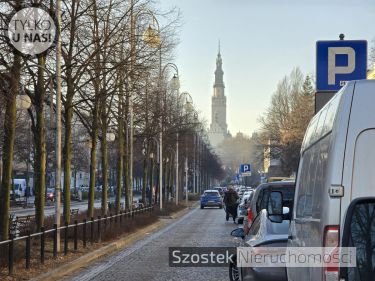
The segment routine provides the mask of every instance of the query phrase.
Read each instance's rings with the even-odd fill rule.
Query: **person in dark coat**
[[[234,187],[229,187],[228,191],[225,192],[223,201],[226,207],[225,212],[226,210],[226,218],[227,222],[229,220],[229,216],[232,215],[234,223],[237,216],[237,201],[239,198],[238,194],[237,193],[233,188]]]

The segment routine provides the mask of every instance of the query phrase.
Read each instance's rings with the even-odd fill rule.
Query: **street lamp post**
[[[161,113],[159,123],[160,123],[159,140],[159,163],[160,161],[159,168],[159,197],[160,209],[162,210],[163,206],[162,199],[162,192],[163,186],[162,188],[163,178],[163,165],[162,161],[163,157],[163,119]],[[178,70],[177,66],[173,63],[167,63],[161,70],[159,74],[159,90],[161,90],[161,81],[164,73],[167,68],[169,67],[173,68],[176,72],[173,77],[172,79],[172,83],[171,83],[175,89],[179,89]],[[162,110],[163,104],[163,97],[160,97],[160,111]],[[161,60],[161,56],[160,54],[160,58]],[[160,91],[163,92],[165,91]]]
[[[182,92],[179,98],[182,97],[185,99],[184,105],[186,113],[186,117],[189,111],[192,110],[193,106],[192,107],[193,101],[191,96],[188,92],[184,91],[186,92]],[[187,144],[185,147],[186,152],[185,161],[185,193],[186,206],[188,203],[188,163],[187,148]]]
[[[186,152],[185,162],[185,188],[186,190],[185,189],[186,206],[188,206],[188,157]],[[186,147],[186,151],[187,151],[187,145]]]
[[[56,164],[55,187],[55,223],[59,228],[60,224],[60,208],[61,202],[60,198],[61,196],[60,192],[61,182],[61,154],[62,140],[61,109],[62,105],[61,98],[61,90],[62,85],[61,72],[61,12],[61,0],[56,0],[56,11],[57,31],[56,54],[56,85],[57,83],[56,92],[56,113],[55,117],[56,127],[56,140],[55,144],[56,158]],[[57,231],[57,251],[60,252],[60,231]]]
[[[143,35],[143,39],[145,43],[153,47],[159,47],[159,91],[161,91],[161,82],[165,69],[169,66],[173,67],[177,73],[174,77],[178,80],[178,69],[176,65],[172,63],[166,64],[162,70],[162,56],[160,42],[161,44],[160,31],[160,26],[158,20],[150,10],[144,9],[135,14],[131,11],[131,62],[132,60],[131,66],[132,70],[135,62],[135,25],[137,20],[140,15],[145,14],[151,16],[157,28],[157,32],[155,32],[151,25],[147,28]],[[159,143],[159,195],[160,209],[162,209],[162,194],[163,172],[163,165],[162,161],[163,153],[163,135],[162,120],[162,116],[160,116],[160,122]],[[133,134],[134,136],[133,127],[133,99],[132,94],[129,101],[130,125],[130,170],[130,177],[132,182],[133,172]],[[160,97],[160,110],[162,110],[163,103],[163,99],[164,98]],[[131,186],[131,199],[133,191]],[[133,1],[130,2],[133,8]]]
[[[179,139],[179,134],[177,131],[176,146],[176,156],[175,154],[176,160],[176,179],[175,190],[176,188],[175,195],[175,199],[176,205],[178,205],[179,197],[179,142],[178,137]]]
[[[133,0],[131,0],[130,4],[131,8],[131,37],[130,44],[131,56],[131,60],[130,79],[132,79],[133,72],[136,59],[135,46],[135,35],[136,23],[139,17],[144,14],[152,17],[155,24],[156,22],[157,29],[157,33],[155,33],[150,25],[146,30],[143,35],[143,39],[145,43],[154,47],[156,46],[159,47],[160,43],[160,28],[159,23],[152,11],[144,8],[136,13],[133,13]],[[134,138],[134,95],[130,92],[129,102],[130,132],[129,141],[130,145],[129,162],[129,167],[130,189],[130,208],[132,208],[133,202],[133,169],[134,165],[133,161],[134,155],[134,150],[133,146]]]
[[[173,155],[176,161],[178,158],[176,158],[176,151],[172,148],[170,146],[169,151],[173,152],[174,155]],[[177,183],[177,175],[176,173],[176,178],[175,182]],[[178,165],[176,162],[176,167],[178,167]],[[168,159],[167,157],[167,161],[168,163]],[[176,191],[174,194],[176,195]],[[172,177],[173,179],[173,174]],[[167,197],[168,200],[168,195]],[[166,193],[168,194],[168,192]],[[171,169],[172,171],[172,168]]]

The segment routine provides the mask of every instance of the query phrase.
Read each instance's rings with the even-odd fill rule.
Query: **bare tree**
[[[297,169],[300,148],[302,143],[303,137],[308,124],[314,113],[314,102],[313,95],[314,91],[309,75],[304,78],[300,70],[297,68],[292,71],[290,76],[285,78],[278,84],[277,89],[271,100],[271,104],[264,115],[259,119],[262,127],[260,140],[264,148],[272,146],[272,149],[266,149],[270,155],[266,155],[267,157],[279,159],[281,163],[284,173],[288,175]]]

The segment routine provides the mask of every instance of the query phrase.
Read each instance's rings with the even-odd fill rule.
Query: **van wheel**
[[[239,270],[236,263],[236,258],[234,255],[233,260],[234,263],[230,263],[229,268],[229,275],[230,281],[240,281],[239,276]]]

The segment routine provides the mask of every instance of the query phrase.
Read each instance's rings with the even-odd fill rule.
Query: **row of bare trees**
[[[161,68],[173,59],[173,52],[178,40],[176,36],[180,17],[177,10],[161,12],[148,0],[62,0],[62,19],[61,34],[62,38],[63,146],[63,173],[64,221],[70,223],[70,193],[72,169],[76,171],[77,167],[86,161],[90,176],[87,217],[92,217],[94,213],[95,189],[97,181],[97,163],[101,165],[102,200],[101,211],[103,215],[107,214],[108,187],[110,166],[116,170],[116,212],[120,211],[121,194],[125,194],[125,208],[131,208],[131,197],[134,179],[130,175],[130,152],[133,145],[135,170],[133,174],[142,176],[142,201],[146,203],[146,188],[157,184],[155,178],[157,167],[156,159],[149,156],[156,153],[155,139],[159,132],[163,133],[163,148],[166,156],[163,172],[165,176],[164,186],[172,186],[177,179],[183,187],[183,162],[185,158],[194,159],[189,165],[196,181],[202,186],[209,184],[210,179],[223,176],[218,158],[211,150],[206,139],[204,127],[191,106],[187,105],[176,90],[171,89],[169,81],[173,73],[161,73]],[[0,216],[1,239],[8,239],[9,223],[10,194],[13,172],[13,160],[30,159],[30,153],[24,151],[32,147],[32,165],[35,187],[36,231],[44,225],[44,210],[47,170],[54,170],[54,164],[55,106],[54,94],[56,89],[54,48],[43,54],[33,57],[23,55],[9,45],[6,35],[0,39],[0,126],[2,166],[0,197]],[[0,19],[4,28],[14,12],[31,4],[37,5],[55,15],[54,1],[36,1],[10,0],[0,2]],[[32,106],[25,112],[16,109],[17,95],[26,94],[31,98]],[[178,180],[174,171],[175,159],[168,151],[175,151],[177,132],[181,148],[179,158],[180,170]],[[134,109],[134,142],[130,144],[130,109]],[[29,140],[30,128],[32,136],[31,144],[26,146],[22,140]],[[86,158],[82,143],[88,146],[90,151]],[[164,23],[159,27],[155,24],[156,16]],[[148,26],[148,41],[143,35]],[[163,195],[167,196],[168,188],[163,188]],[[111,134],[116,137],[112,142]]]

